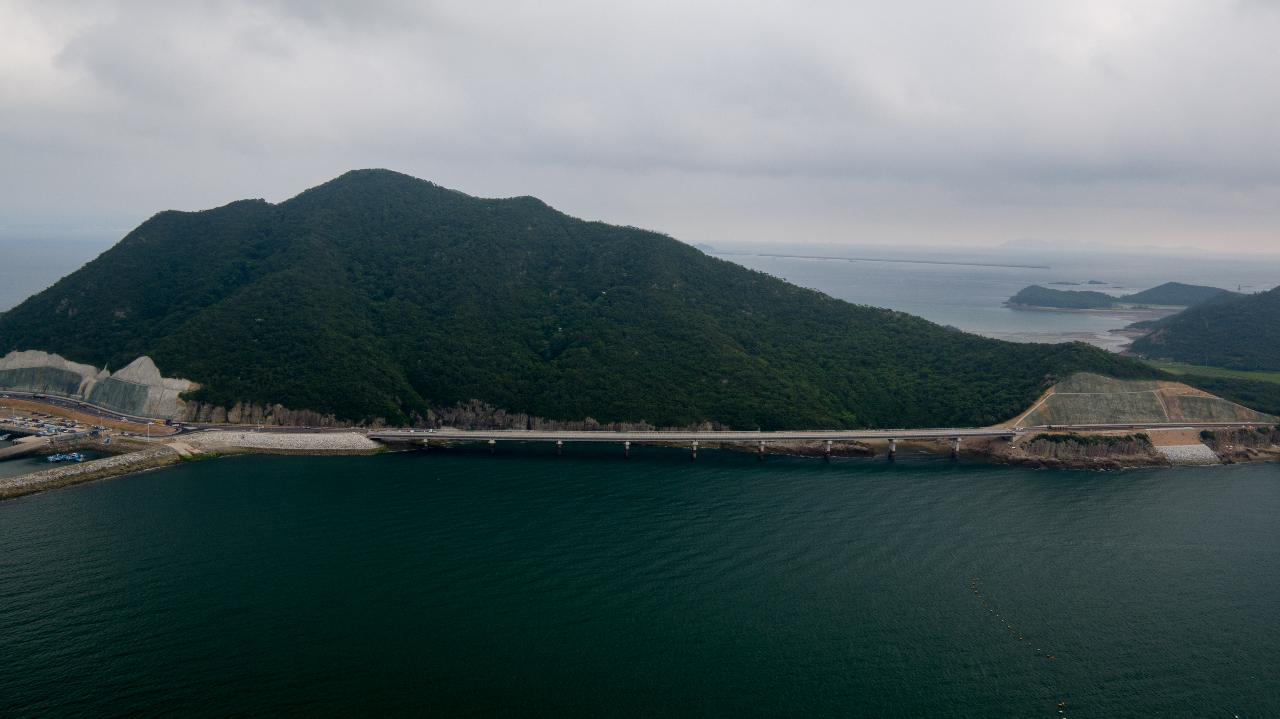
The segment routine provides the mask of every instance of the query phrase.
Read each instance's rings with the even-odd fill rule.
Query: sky
[[[1272,0],[897,0],[890,2],[545,0],[526,2],[285,0],[182,2],[0,0],[0,236],[121,235],[160,209],[198,210],[253,196],[277,202],[353,168],[387,167],[479,196],[535,195],[571,215],[660,230],[685,241],[715,245],[780,244],[1197,248],[1209,251],[1280,251],[1280,2]]]

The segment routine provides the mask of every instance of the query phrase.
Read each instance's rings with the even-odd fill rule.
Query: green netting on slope
[[[82,379],[80,374],[68,370],[45,367],[30,367],[0,370],[0,389],[58,395],[71,396],[78,392]]]
[[[89,401],[121,413],[136,415],[145,415],[146,403],[148,393],[146,387],[112,378],[109,378],[96,384],[90,394]]]
[[[1168,421],[1164,407],[1154,392],[1135,393],[1104,393],[1081,395],[1054,395],[1021,422],[1027,426],[1058,424],[1155,423]]]
[[[1179,419],[1214,422],[1223,421],[1268,421],[1271,417],[1218,398],[1189,395],[1165,398],[1170,407],[1170,414]]]

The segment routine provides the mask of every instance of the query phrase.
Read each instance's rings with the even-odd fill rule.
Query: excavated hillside
[[[1052,387],[1030,409],[1005,425],[1029,427],[1055,425],[1232,422],[1274,422],[1275,418],[1178,382],[1168,381],[1119,380],[1089,373],[1077,373]]]

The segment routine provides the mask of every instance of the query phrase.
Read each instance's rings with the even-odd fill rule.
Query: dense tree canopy
[[[1191,307],[1224,296],[1233,296],[1237,294],[1220,288],[1175,282],[1168,282],[1158,286],[1120,298],[1123,303]]]
[[[1034,285],[1022,289],[1007,301],[1009,305],[1066,309],[1108,309],[1126,305],[1159,305],[1189,307],[1225,296],[1236,296],[1231,292],[1219,288],[1174,282],[1169,282],[1130,295],[1116,296],[1096,291],[1060,290]]]
[[[1173,316],[1145,325],[1152,332],[1132,343],[1133,351],[1156,359],[1169,359],[1186,363],[1246,370],[1280,370],[1280,287],[1267,292],[1253,295],[1226,295],[1187,309]]]
[[[240,400],[334,413],[343,418],[406,421],[428,409],[478,399],[506,409],[549,418],[683,425],[710,420],[741,428],[982,425],[1012,417],[1057,379],[1080,369],[1124,378],[1153,375],[1145,365],[1086,346],[1013,344],[960,333],[902,313],[849,304],[712,257],[659,233],[573,219],[532,198],[478,199],[387,170],[353,171],[276,206],[256,199],[197,213],[163,212],[150,219],[96,260],[0,317],[0,349],[46,349],[76,360],[117,367],[141,354],[151,354],[163,371],[202,383],[198,399],[227,405]]]
[[[1052,289],[1037,285],[1033,285],[1022,289],[1008,300],[1008,304],[1016,306],[1040,307],[1070,309],[1093,309],[1112,308],[1116,303],[1116,298],[1105,293],[1094,291],[1077,291]]]

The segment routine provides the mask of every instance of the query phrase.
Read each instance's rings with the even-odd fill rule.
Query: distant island
[[[1061,290],[1035,285],[1024,288],[1005,303],[1012,308],[1081,310],[1103,310],[1129,308],[1143,306],[1178,307],[1192,307],[1218,298],[1238,295],[1225,289],[1174,282],[1170,282],[1130,295],[1116,296],[1097,291]],[[1088,284],[1105,284],[1091,280]]]
[[[1043,308],[1080,310],[1085,309],[1108,309],[1116,306],[1116,297],[1104,293],[1095,291],[1060,290],[1037,285],[1033,285],[1020,290],[1005,303],[1012,308]]]

